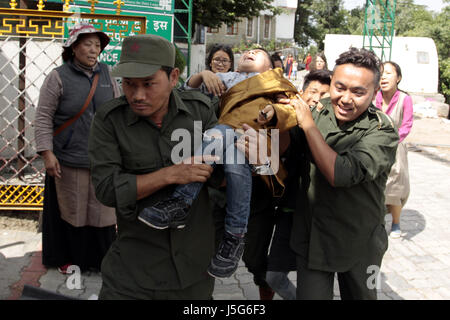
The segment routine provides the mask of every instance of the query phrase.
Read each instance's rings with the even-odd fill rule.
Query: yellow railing
[[[64,26],[62,22],[66,19],[71,18],[110,20],[117,19],[117,15],[103,14],[56,11],[50,10],[15,9],[4,8],[0,8],[0,16],[4,14],[3,22],[0,26],[0,35],[6,36],[10,35],[15,36],[27,36],[40,34],[41,35],[53,37],[64,37]],[[139,30],[133,30],[137,33],[146,34],[146,17],[142,16],[120,15],[120,21],[134,21],[138,22],[140,26]],[[52,20],[52,18],[60,18],[63,20]],[[31,19],[28,17],[36,17],[36,19]]]
[[[0,210],[42,210],[43,206],[44,195],[44,186],[40,185],[0,185]]]

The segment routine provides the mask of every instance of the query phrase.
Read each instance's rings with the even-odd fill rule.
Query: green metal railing
[[[397,0],[366,0],[365,10],[364,25],[363,47],[372,51],[379,55],[380,59],[383,61],[390,60],[391,58],[392,47],[394,35],[395,21],[395,15]]]
[[[180,28],[184,34],[183,36],[177,36],[177,38],[186,40],[188,45],[187,70],[187,74],[189,77],[190,73],[191,50],[192,38],[192,22],[193,0],[184,1],[186,0],[180,0],[179,3],[181,6],[181,8],[174,8],[174,19],[176,23]],[[184,24],[178,19],[177,14],[183,14],[187,15],[188,24],[186,29]]]

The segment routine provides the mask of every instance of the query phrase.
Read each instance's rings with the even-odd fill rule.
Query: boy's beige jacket
[[[289,81],[283,77],[283,73],[281,68],[276,68],[249,78],[237,84],[229,89],[221,98],[219,123],[228,125],[236,129],[241,129],[243,124],[247,124],[256,130],[261,129],[279,129],[281,133],[297,125],[295,109],[289,105],[276,103],[276,98],[278,94],[284,94],[289,98],[294,98],[298,92],[295,86]],[[284,189],[284,185],[283,181],[286,176],[286,172],[280,163],[279,171],[274,175],[270,176],[261,176],[272,191],[274,196],[278,197],[282,196]],[[267,105],[273,105],[275,112],[277,121],[272,121],[267,125],[260,125],[257,121],[260,110],[264,109]],[[268,149],[270,153],[270,131],[268,131]]]

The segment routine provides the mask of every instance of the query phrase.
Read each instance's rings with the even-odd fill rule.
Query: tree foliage
[[[229,25],[239,21],[241,19],[259,16],[261,10],[270,10],[275,13],[279,13],[279,11],[272,6],[272,0],[195,0],[193,3],[193,21],[199,24],[210,27],[218,27],[223,23]]]
[[[364,26],[365,10],[363,6],[361,6],[353,9],[347,12],[346,21],[346,25],[347,33],[354,35],[362,35],[364,31]]]
[[[295,19],[296,19],[294,30],[294,38],[297,43],[302,47],[307,47],[315,36],[314,33],[314,27],[310,23],[310,17],[312,14],[311,8],[312,0],[298,0],[298,2]]]
[[[401,36],[430,37],[434,40],[437,50],[439,58],[439,80],[440,92],[446,96],[447,102],[450,102],[450,48],[448,44],[450,43],[450,0],[445,0],[446,6],[440,13],[434,13],[427,10],[422,6],[412,5],[412,0],[406,0],[401,2],[396,15],[396,35]]]
[[[296,15],[296,26],[294,32],[295,41],[301,45],[308,45],[312,42],[316,43],[319,50],[323,50],[323,41],[327,33],[342,33],[343,29],[345,29],[347,12],[343,7],[343,0],[323,0],[319,1],[315,0],[298,0],[298,3]]]
[[[414,4],[413,0],[404,0],[399,2],[398,0],[396,10],[395,31],[397,36],[415,36],[413,30],[427,23],[432,23],[433,18],[432,13],[426,10],[423,6]]]

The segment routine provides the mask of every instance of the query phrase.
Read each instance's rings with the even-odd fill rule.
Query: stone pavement
[[[387,300],[418,299],[450,299],[450,234],[448,230],[450,223],[450,161],[438,159],[416,148],[409,151],[409,159],[411,182],[411,195],[401,215],[401,225],[404,233],[402,239],[389,239],[389,248],[382,263],[379,287],[379,299]],[[78,278],[73,275],[61,275],[56,269],[42,270],[35,264],[39,256],[41,234],[20,231],[0,230],[0,299],[18,299],[21,287],[25,283],[38,285],[42,288],[64,295],[81,299],[95,299],[101,286],[101,277],[99,273],[84,273]],[[230,278],[216,281],[214,300],[255,300],[259,298],[258,289],[253,283],[252,276],[241,262],[237,272]],[[295,272],[291,272],[288,277],[295,283],[296,276]],[[387,231],[390,227],[391,216],[386,216]],[[335,284],[335,299],[340,298],[337,286]],[[274,299],[281,299],[276,295]]]

